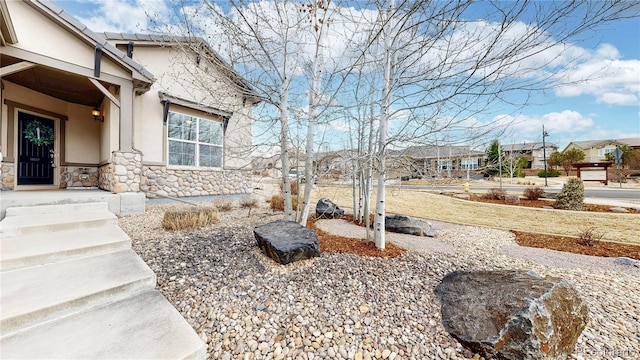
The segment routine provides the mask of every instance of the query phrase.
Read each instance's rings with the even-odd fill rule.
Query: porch
[[[4,219],[6,213],[6,209],[10,207],[18,207],[42,205],[67,204],[90,203],[107,203],[109,211],[117,215],[122,216],[144,212],[146,199],[144,193],[138,192],[113,193],[101,190],[77,190],[61,189],[59,190],[21,191],[0,191],[0,220]]]

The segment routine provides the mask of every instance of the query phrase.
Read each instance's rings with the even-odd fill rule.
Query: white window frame
[[[477,170],[478,168],[478,159],[476,158],[462,158],[460,164],[461,169],[464,170],[468,170],[466,169],[473,170]]]
[[[612,153],[614,152],[616,148],[604,147],[606,148],[598,149],[598,157],[605,157],[607,153]]]
[[[224,126],[223,121],[216,120],[189,114],[173,110],[170,110],[168,115],[167,124],[166,149],[166,163],[168,168],[201,169],[199,170],[208,169],[224,169]],[[196,126],[195,130],[196,136],[196,140],[188,140],[170,137],[169,128],[172,114],[177,114],[191,118],[196,122]],[[186,143],[195,145],[195,158],[194,165],[188,165],[170,164],[170,141]],[[215,144],[199,141],[200,128],[200,124],[202,120],[215,122],[220,124],[222,134],[221,143],[219,144]],[[220,148],[220,166],[216,167],[200,166],[200,145],[216,147]]]

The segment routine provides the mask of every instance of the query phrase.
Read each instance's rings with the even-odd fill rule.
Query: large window
[[[478,159],[476,158],[462,158],[461,161],[461,169],[468,170],[466,169],[474,170],[478,169]]]
[[[174,112],[170,112],[168,118],[168,165],[175,166],[206,167],[222,167],[223,137],[223,131],[222,122],[182,114]]]

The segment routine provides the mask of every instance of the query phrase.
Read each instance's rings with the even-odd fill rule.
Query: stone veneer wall
[[[98,187],[98,168],[94,167],[84,167],[66,166],[61,167],[60,184],[60,188],[75,187]],[[87,179],[84,180],[80,178],[82,174],[83,175],[87,175]]]
[[[249,171],[233,170],[196,170],[168,169],[163,166],[143,166],[141,190],[147,193],[147,197],[156,197],[155,193],[162,196],[184,197],[189,196],[224,195],[239,194],[248,194],[252,191]]]
[[[13,189],[15,180],[14,163],[6,163],[2,162],[0,166],[1,167],[0,182],[0,189],[4,190],[9,189]]]
[[[98,171],[98,186],[100,189],[112,192],[114,187],[115,182],[113,173],[114,171],[114,166],[111,162],[99,166]]]
[[[98,172],[98,176],[99,188],[105,190],[115,193],[132,192],[139,192],[142,179],[141,175],[142,171],[142,155],[138,153],[114,151],[112,157],[112,161],[99,167]]]

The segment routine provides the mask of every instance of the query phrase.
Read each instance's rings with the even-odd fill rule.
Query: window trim
[[[225,140],[224,123],[224,119],[221,115],[219,120],[205,117],[200,115],[196,115],[192,113],[180,111],[176,111],[175,109],[169,109],[167,116],[166,132],[165,141],[166,149],[165,153],[166,157],[166,167],[172,169],[199,170],[219,170],[224,169],[224,146]],[[189,140],[170,137],[169,130],[169,118],[172,113],[187,116],[195,119],[196,123],[196,127],[195,131],[196,135],[196,140]],[[195,144],[195,165],[182,165],[170,164],[170,141],[192,144]],[[221,129],[222,135],[221,144],[213,144],[199,141],[200,120],[212,121],[219,124]],[[200,166],[200,145],[212,146],[220,148],[220,166],[216,167]]]

